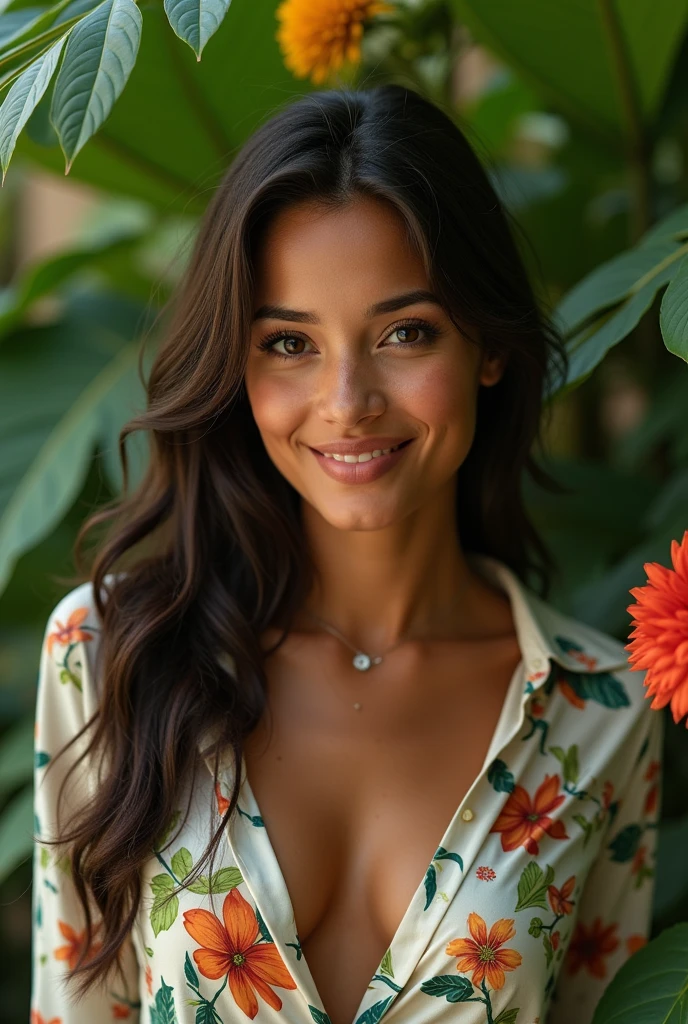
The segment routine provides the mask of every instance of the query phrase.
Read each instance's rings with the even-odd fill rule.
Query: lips
[[[398,448],[385,455],[381,455],[364,462],[346,462],[329,458],[314,448],[310,449],[318,463],[325,473],[333,479],[343,483],[354,484],[362,484],[374,481],[395,467],[398,462],[404,458],[412,443],[412,438],[400,443]],[[371,451],[370,447],[362,451]]]
[[[314,450],[324,455],[325,453],[345,456],[350,455],[358,455],[391,448],[406,444],[412,439],[396,436],[371,436],[355,439],[346,439],[326,441],[321,444],[310,446]]]

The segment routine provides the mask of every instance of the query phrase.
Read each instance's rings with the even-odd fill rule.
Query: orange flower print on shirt
[[[508,852],[523,845],[532,856],[537,856],[539,852],[539,842],[545,834],[555,839],[568,839],[564,822],[552,820],[550,814],[564,802],[566,796],[560,793],[560,777],[556,774],[552,776],[546,775],[536,792],[532,800],[525,788],[517,784],[509,796],[506,803],[490,831],[502,833],[501,840],[503,851]]]
[[[646,945],[648,941],[647,937],[639,933],[630,935],[626,940],[626,946],[629,956],[634,955],[638,950]]]
[[[472,973],[472,984],[479,989],[485,980],[490,989],[501,989],[505,982],[505,972],[514,970],[522,963],[522,955],[515,950],[502,947],[504,943],[515,936],[514,919],[500,919],[493,924],[488,934],[486,923],[477,913],[471,912],[468,917],[468,927],[472,938],[462,938],[451,940],[446,948],[446,953],[457,958],[457,971],[461,973]]]
[[[82,607],[74,610],[67,619],[67,623],[63,625],[59,620],[55,620],[57,628],[50,633],[47,638],[47,650],[50,655],[55,644],[66,645],[80,641],[87,641],[93,639],[93,634],[81,629],[81,625],[90,613],[88,608]]]
[[[559,683],[560,692],[571,705],[581,710],[585,708],[585,701],[580,697],[566,680],[560,678]]]
[[[563,884],[560,890],[553,885],[549,885],[547,892],[550,905],[553,913],[559,917],[570,914],[573,908],[573,902],[569,899],[574,889],[576,880],[575,876],[570,876]]]
[[[61,1018],[55,1017],[48,1019],[44,1018],[38,1010],[35,1009],[31,1011],[30,1024],[62,1024]]]
[[[146,985],[148,993],[151,998],[153,997],[152,980],[152,972],[151,968],[149,964],[146,964],[145,975]]]
[[[256,995],[260,995],[272,1009],[281,1010],[282,1002],[271,986],[294,989],[296,985],[273,942],[257,942],[259,928],[255,912],[236,888],[227,893],[223,906],[223,924],[214,914],[200,908],[183,912],[184,928],[202,948],[194,951],[193,956],[201,974],[213,981],[228,974],[230,990],[237,1006],[253,1020],[259,1009]]]
[[[606,958],[618,948],[619,940],[615,933],[618,927],[616,923],[604,927],[601,918],[597,917],[589,927],[581,922],[578,922],[568,950],[567,963],[569,973],[576,974],[583,966],[594,978],[603,979],[607,976],[607,967]]]
[[[73,971],[76,966],[86,941],[86,930],[78,932],[65,922],[58,920],[58,926],[63,937],[67,940],[67,944],[54,949],[54,955],[57,960],[67,960],[69,971]],[[102,943],[94,939],[83,962],[87,962],[102,948]]]
[[[221,793],[220,783],[218,781],[215,785],[215,794],[218,808],[218,812],[222,817],[226,813],[230,802]]]

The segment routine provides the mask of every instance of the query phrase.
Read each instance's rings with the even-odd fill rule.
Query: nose
[[[361,355],[349,352],[323,360],[323,365],[317,385],[317,397],[316,402],[319,414],[325,421],[339,424],[343,427],[353,426],[368,417],[377,417],[384,411],[386,404],[383,387],[372,361]]]

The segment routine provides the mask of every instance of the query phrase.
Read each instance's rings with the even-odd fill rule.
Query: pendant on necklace
[[[353,666],[360,671],[366,671],[373,665],[379,664],[382,660],[382,656],[373,657],[373,658],[362,652],[358,652],[354,657],[352,661]]]

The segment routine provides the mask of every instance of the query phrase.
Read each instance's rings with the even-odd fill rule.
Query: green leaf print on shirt
[[[555,875],[554,869],[548,864],[546,875],[537,863],[532,861],[524,868],[518,883],[518,900],[514,910],[518,912],[524,909],[538,907],[544,909],[549,908],[546,899],[549,886],[553,883]]]
[[[612,840],[607,846],[612,852],[611,860],[617,862],[623,863],[633,859],[639,847],[643,832],[643,827],[638,824],[630,824],[621,830]]]
[[[503,1010],[494,1020],[493,1024],[516,1024],[519,1008]]]
[[[469,1001],[480,1001],[474,995],[473,985],[468,978],[454,975],[440,975],[423,982],[421,986],[421,992],[438,997],[444,996],[450,1004]]]
[[[151,878],[150,883],[154,898],[150,913],[151,925],[156,937],[162,931],[169,930],[176,920],[179,910],[179,901],[173,890],[184,882],[193,870],[193,859],[189,849],[182,847],[173,854],[169,865],[159,850],[155,849],[155,856],[166,871]],[[239,868],[233,866],[219,869],[209,878],[203,874],[187,886],[189,891],[202,895],[227,893],[242,883],[243,877]]]
[[[500,759],[495,759],[489,766],[487,774],[488,780],[496,792],[513,792],[515,785],[515,780],[513,774],[509,771],[505,762]]]
[[[562,773],[564,781],[564,790],[569,786],[575,786],[579,776],[578,751],[578,746],[574,744],[566,750],[558,746],[550,746],[549,751],[555,756],[562,766]]]
[[[164,980],[161,976],[161,986],[158,990],[155,996],[155,1005],[150,1007],[150,1024],[178,1024],[178,1020],[174,1003],[173,988],[165,984]]]
[[[331,1024],[331,1021],[327,1013],[324,1012],[309,1004],[308,1008],[315,1024]]]
[[[236,809],[239,815],[249,820],[254,827],[261,828],[265,827],[263,819],[260,815],[251,815],[241,809],[237,803]]]
[[[551,909],[554,916],[552,920],[546,923],[539,917],[532,917],[528,931],[530,935],[537,939],[541,937],[546,960],[546,966],[548,970],[556,953],[561,957],[562,953],[562,939],[560,931],[556,928],[562,920],[572,913],[576,902],[571,899],[576,883],[576,876],[572,875],[558,888],[552,884],[548,885],[547,894],[549,906],[544,909]]]
[[[437,893],[437,871],[443,869],[439,861],[444,860],[451,860],[458,864],[462,872],[463,870],[463,859],[456,853],[451,852],[439,846],[426,872],[424,880],[424,884],[426,895],[426,900],[423,910],[427,911],[431,905]]]
[[[380,965],[380,973],[388,975],[393,978],[394,974],[392,960],[391,947],[385,953]]]
[[[355,1024],[378,1024],[387,1008],[393,999],[392,995],[382,1000],[377,1002],[362,1013],[357,1019]]]

